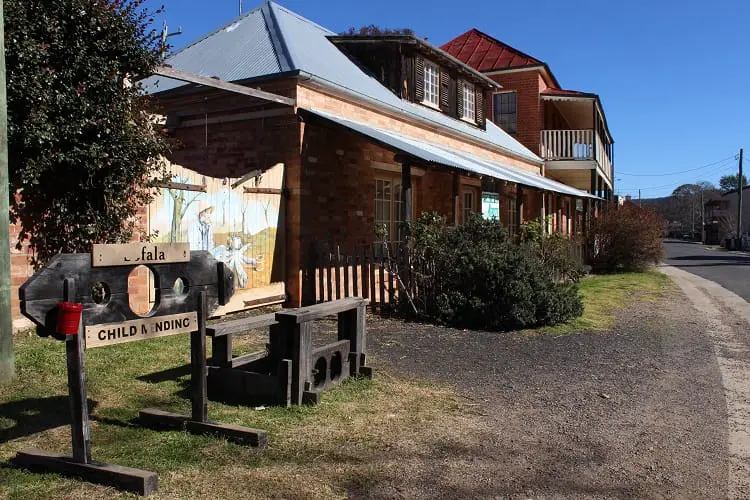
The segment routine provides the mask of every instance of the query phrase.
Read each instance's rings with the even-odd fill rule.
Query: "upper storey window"
[[[493,111],[494,115],[493,120],[497,125],[510,134],[515,134],[517,131],[517,114],[516,91],[494,93]]]
[[[437,66],[429,61],[424,61],[424,96],[423,103],[436,107],[439,106],[439,70]]]
[[[462,113],[461,118],[474,122],[476,121],[475,92],[474,86],[462,81],[461,85]]]

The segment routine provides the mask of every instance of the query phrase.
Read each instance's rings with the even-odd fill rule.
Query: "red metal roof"
[[[461,61],[479,71],[487,71],[520,67],[542,65],[543,62],[516,49],[476,29],[472,29],[446,43],[441,48]]]
[[[558,89],[549,87],[540,93],[543,95],[558,95],[567,96],[590,97],[597,97],[596,94],[574,90]]]

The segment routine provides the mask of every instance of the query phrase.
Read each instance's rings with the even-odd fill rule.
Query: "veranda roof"
[[[359,134],[389,149],[394,150],[431,165],[448,167],[483,176],[488,176],[501,180],[515,183],[534,188],[580,198],[599,199],[596,196],[550,179],[531,173],[513,165],[485,159],[475,155],[434,144],[391,131],[318,110],[299,108],[298,113],[306,120],[321,120]]]

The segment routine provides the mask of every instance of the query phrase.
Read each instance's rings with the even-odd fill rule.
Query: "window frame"
[[[463,81],[462,80],[461,85],[462,115],[460,118],[471,123],[476,123],[476,90],[474,86],[467,82]]]
[[[518,134],[518,92],[515,90],[507,90],[503,91],[493,92],[492,97],[492,120],[497,126],[501,128],[509,134],[514,135]],[[498,96],[507,94],[512,94],[514,97],[514,111],[512,112],[498,113],[497,95]],[[513,116],[513,130],[509,131],[507,125],[502,125],[498,119],[499,115],[508,116]]]
[[[476,189],[472,187],[464,187],[462,191],[461,210],[461,218],[462,224],[466,223],[468,219],[468,214],[472,213],[476,213]],[[467,209],[467,195],[470,195],[471,199],[471,207]]]
[[[423,95],[422,104],[436,109],[440,109],[440,67],[436,64],[424,58],[424,71],[422,76],[423,80]],[[433,85],[428,77],[429,71],[434,71]],[[434,102],[429,98],[434,95]]]
[[[389,220],[387,223],[388,231],[388,241],[393,242],[400,241],[399,236],[402,220],[402,208],[403,204],[402,195],[402,181],[401,176],[397,175],[391,176],[379,174],[375,176],[374,205],[374,210],[373,217],[375,229],[381,224],[385,222],[382,218],[378,220],[378,202],[388,202]],[[390,183],[390,198],[386,200],[385,198],[381,199],[378,198],[378,182]],[[414,181],[412,183],[411,193],[412,203],[412,207],[414,206],[415,192],[416,190]]]

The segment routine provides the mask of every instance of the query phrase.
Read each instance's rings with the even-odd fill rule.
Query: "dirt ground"
[[[663,300],[637,303],[618,313],[615,329],[562,336],[473,332],[373,318],[368,325],[368,348],[373,365],[407,378],[434,380],[454,387],[464,399],[468,413],[443,430],[442,445],[397,456],[399,473],[382,475],[365,489],[350,490],[352,498],[599,498],[626,497],[651,498],[727,498],[727,411],[718,364],[702,317],[686,303],[686,297],[674,287]]]

